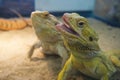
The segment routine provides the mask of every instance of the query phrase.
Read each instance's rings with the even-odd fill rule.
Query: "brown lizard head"
[[[42,25],[48,26],[52,28],[54,28],[57,23],[59,22],[56,17],[55,17],[52,15],[47,11],[36,11],[32,12],[31,16],[32,22],[34,26],[35,27],[39,27],[39,24],[41,28],[42,26],[40,25],[44,24]]]
[[[60,40],[61,40],[60,34],[61,33],[57,31],[55,27],[57,23],[58,25],[59,22],[56,17],[51,14],[47,11],[34,11],[33,13],[32,11],[31,18],[33,26],[38,38],[43,42],[47,42],[45,41],[50,42],[56,42]]]

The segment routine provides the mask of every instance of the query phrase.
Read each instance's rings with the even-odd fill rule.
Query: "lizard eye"
[[[78,23],[79,27],[82,28],[83,28],[84,22],[82,22],[82,21]]]
[[[93,41],[93,37],[90,36],[89,39],[89,41]]]

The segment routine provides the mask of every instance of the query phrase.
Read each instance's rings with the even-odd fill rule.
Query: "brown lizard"
[[[30,26],[32,25],[28,23],[32,23],[31,22],[30,18],[29,20],[24,19],[21,15],[21,14],[16,11],[11,9],[12,11],[13,12],[18,15],[20,19],[17,19],[13,18],[15,19],[10,19],[0,18],[0,30],[7,30],[5,31],[10,30],[22,29],[28,26]]]
[[[31,59],[31,57],[33,54],[35,48],[43,47],[42,48],[42,52],[45,54],[51,55],[56,54],[62,57],[63,59],[63,63],[61,64],[64,64],[66,60],[67,58],[68,60],[68,50],[65,48],[62,37],[58,31],[56,30],[55,26],[58,22],[59,24],[59,22],[56,17],[55,17],[48,12],[46,11],[34,11],[36,12],[32,12],[31,16],[32,22],[35,32],[37,36],[40,41],[40,42],[34,44],[31,48],[29,52],[28,57],[29,58]]]

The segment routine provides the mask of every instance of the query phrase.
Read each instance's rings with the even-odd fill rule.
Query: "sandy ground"
[[[0,80],[56,80],[57,75],[60,69],[61,62],[61,58],[54,56],[44,57],[41,52],[40,54],[40,49],[36,49],[34,53],[33,57],[38,57],[42,60],[30,61],[26,58],[28,52],[30,48],[37,40],[37,38],[35,34],[33,29],[29,27],[26,28],[21,30],[7,31],[0,31]],[[120,28],[112,27],[102,22],[90,18],[89,21],[91,27],[95,29],[99,35],[99,42],[100,46],[104,51],[116,49],[120,49]],[[76,80],[82,80],[80,78]]]

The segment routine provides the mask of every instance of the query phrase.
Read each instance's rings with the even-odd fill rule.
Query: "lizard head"
[[[47,41],[48,42],[55,42],[61,40],[60,35],[59,37],[60,33],[60,31],[59,33],[55,27],[59,22],[56,17],[51,14],[47,11],[35,11],[33,12],[32,12],[31,16],[32,24],[36,34],[37,34],[37,37],[40,38],[41,41],[43,42]]]
[[[55,26],[58,22],[59,24],[59,22],[56,17],[52,15],[47,11],[34,11],[33,13],[32,11],[31,17],[33,25],[35,28],[41,27],[45,26],[49,28],[50,27],[55,29]]]
[[[93,56],[97,55],[98,51],[100,51],[100,50],[99,46],[97,42],[98,40],[98,36],[96,32],[92,29],[88,23],[88,20],[85,18],[76,13],[65,13],[62,18],[64,22],[64,23],[57,24],[56,27],[61,33],[63,35],[64,39],[65,45],[68,46],[71,51],[72,53],[73,51],[73,55],[85,58],[95,57]]]

